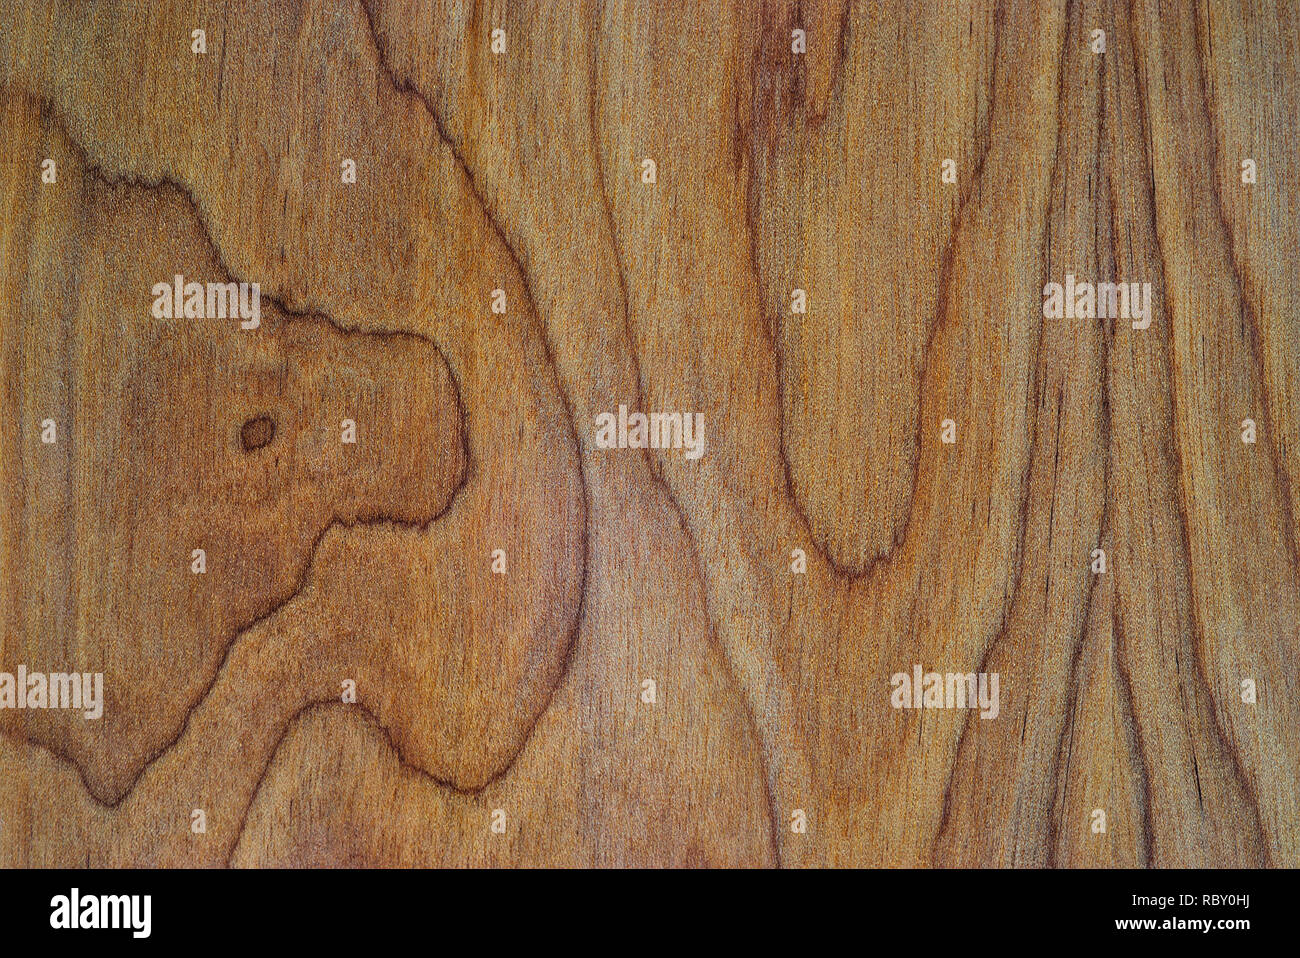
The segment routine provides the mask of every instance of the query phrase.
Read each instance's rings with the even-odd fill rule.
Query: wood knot
[[[276,428],[274,420],[267,416],[260,416],[246,421],[241,430],[241,441],[245,451],[252,451],[268,445],[273,439]]]

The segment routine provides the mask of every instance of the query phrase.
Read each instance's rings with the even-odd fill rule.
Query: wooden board
[[[102,717],[71,708],[0,708],[0,865],[1300,866],[1300,562],[1296,549],[1300,461],[1300,10],[1271,2],[759,2],[701,6],[640,2],[17,2],[0,30],[0,391],[0,673],[102,673]],[[156,284],[258,284],[259,318],[161,315]],[[1050,316],[1050,284],[1150,283],[1147,314]],[[637,447],[637,413],[699,425],[661,446]],[[630,443],[609,448],[608,421],[631,416]]]

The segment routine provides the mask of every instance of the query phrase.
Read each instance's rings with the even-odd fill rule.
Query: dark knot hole
[[[241,441],[245,451],[252,451],[268,445],[273,439],[276,428],[274,420],[267,416],[259,416],[247,421],[241,429]]]

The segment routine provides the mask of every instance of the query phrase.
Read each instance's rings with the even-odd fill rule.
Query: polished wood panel
[[[650,2],[18,2],[0,33],[0,329],[0,620],[0,671],[104,673],[104,717],[52,709],[0,709],[0,865],[1300,865],[1300,561],[1296,550],[1300,440],[1300,12],[1286,2]],[[261,322],[155,315],[153,287],[178,275],[199,283],[258,283]],[[1045,285],[1149,282],[1150,319],[1045,317]],[[897,678],[922,671],[998,675],[998,709],[897,708]],[[600,417],[620,411],[699,414],[703,455],[680,448],[605,448]]]

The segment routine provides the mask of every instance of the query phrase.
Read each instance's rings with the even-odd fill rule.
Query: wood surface
[[[7,0],[0,8],[0,391],[0,668],[104,673],[104,718],[63,710],[0,710],[0,865],[318,866],[1300,866],[1300,480],[1300,9],[1286,0],[764,2],[106,2]],[[261,285],[262,325],[151,316],[151,287],[174,276]],[[1043,317],[1044,286],[1066,277],[1152,283],[1152,323]],[[913,668],[1000,675],[1000,712],[894,708],[890,678]],[[619,408],[700,413],[705,450],[600,448],[596,421]]]

